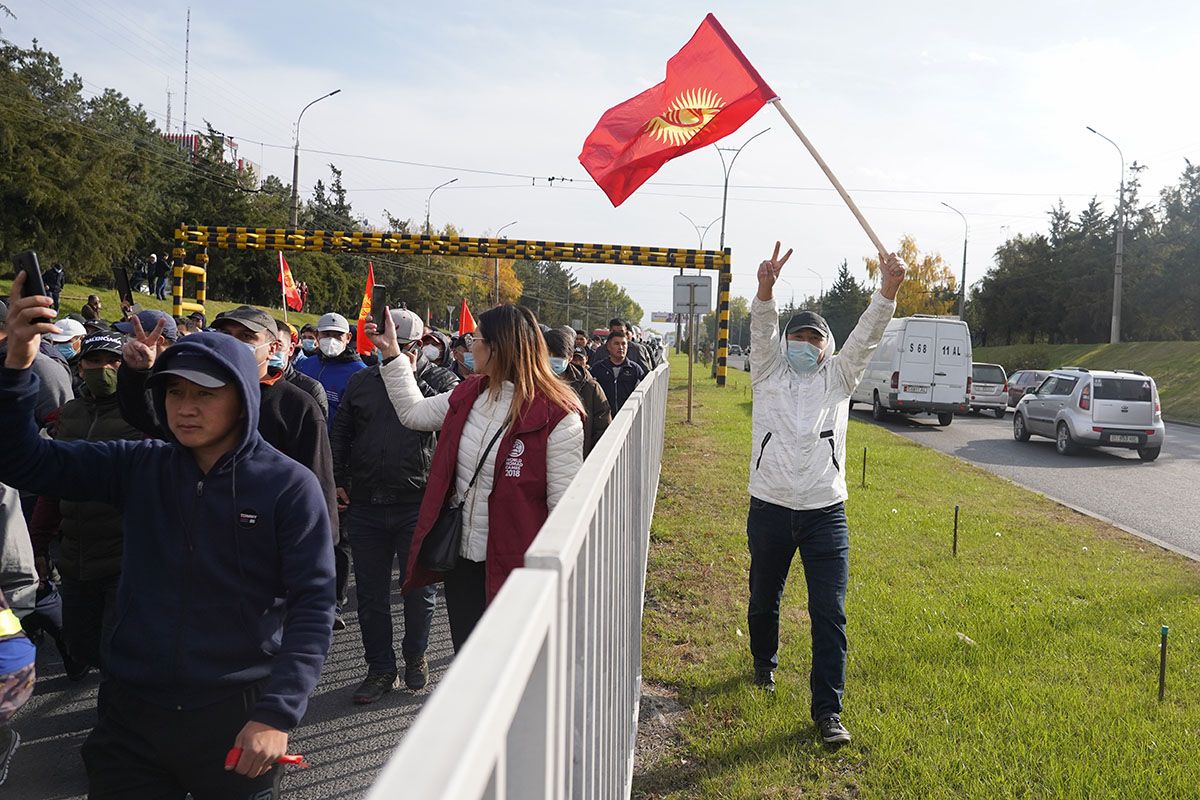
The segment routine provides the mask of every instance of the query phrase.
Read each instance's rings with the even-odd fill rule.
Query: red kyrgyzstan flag
[[[366,318],[372,314],[372,292],[375,282],[373,272],[373,263],[369,261],[366,283],[357,323],[356,344],[356,351],[360,354],[368,354],[374,350],[374,344],[370,342],[365,332]]]
[[[278,280],[282,286],[283,297],[288,308],[294,311],[301,311],[303,307],[303,301],[298,286],[295,282],[289,267],[282,252],[279,252],[280,270]]]
[[[713,15],[709,13],[688,43],[667,64],[665,81],[606,111],[584,143],[579,161],[617,207],[669,160],[715,142],[737,130],[768,102],[778,97],[752,66]]]
[[[468,307],[467,301],[464,297],[460,311],[459,328],[458,332],[459,336],[469,333],[475,333],[477,325]]]

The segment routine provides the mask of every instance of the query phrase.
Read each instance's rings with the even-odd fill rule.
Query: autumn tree
[[[912,235],[905,235],[901,240],[898,255],[907,267],[907,276],[897,295],[896,317],[904,317],[916,314],[945,315],[953,313],[957,304],[957,281],[953,273],[939,253],[921,253]],[[877,258],[865,258],[867,271],[872,282],[879,279],[879,262]]]

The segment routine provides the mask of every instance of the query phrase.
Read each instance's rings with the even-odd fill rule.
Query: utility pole
[[[684,217],[695,229],[698,236],[699,244],[699,249],[704,250],[703,242],[708,231],[716,222],[721,220],[723,217],[717,217],[707,225],[703,226],[696,223],[687,215],[680,211],[680,215]],[[680,317],[676,314],[676,352],[678,355],[681,351],[680,339],[682,332],[682,322]],[[681,276],[685,273],[682,266],[678,272]]]
[[[433,188],[427,197],[425,208],[426,212],[425,227],[425,234],[427,237],[431,236],[430,211],[432,198],[438,190],[457,181],[456,177]],[[431,263],[431,251],[427,256],[427,271],[431,272],[432,268]]]
[[[1114,281],[1112,315],[1110,333],[1110,343],[1117,343],[1121,342],[1121,320],[1123,265],[1124,203],[1124,188],[1125,162],[1123,153],[1119,147],[1114,141],[1100,133],[1090,126],[1086,126],[1088,130],[1112,144],[1119,154],[1121,163],[1121,172],[1119,185],[1118,214],[1116,238],[1116,248],[1114,270]]]
[[[499,260],[498,255],[494,257],[494,297],[493,295],[494,305],[500,305],[500,281]],[[496,238],[501,239],[503,230],[513,225],[517,224],[517,220],[504,225],[497,231]]]
[[[298,182],[300,131],[300,122],[305,111],[317,102],[337,94],[342,90],[338,88],[308,103],[299,114],[296,122],[291,203],[290,226],[294,229],[298,224]]]
[[[966,281],[967,251],[969,228],[965,215],[960,211],[947,203],[943,202],[941,204],[958,214],[963,221],[964,225],[964,239],[963,252],[962,275],[959,290],[958,310],[960,320],[965,320],[965,297]]]

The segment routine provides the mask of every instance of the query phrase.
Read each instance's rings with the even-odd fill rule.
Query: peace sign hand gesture
[[[162,343],[162,332],[165,327],[165,319],[159,319],[156,325],[150,332],[146,332],[142,326],[139,318],[135,315],[130,318],[133,328],[133,335],[127,340],[122,349],[122,355],[123,363],[135,371],[148,371],[153,367],[157,357],[165,347]]]
[[[757,296],[759,300],[768,301],[773,298],[773,287],[783,267],[792,255],[793,251],[790,247],[784,256],[780,258],[781,243],[777,241],[771,258],[760,263],[757,275],[759,284]]]

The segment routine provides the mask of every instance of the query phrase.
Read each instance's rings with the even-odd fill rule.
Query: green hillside
[[[1010,374],[1015,370],[1028,368],[1049,369],[1064,366],[1076,366],[1099,369],[1138,369],[1152,376],[1157,383],[1163,405],[1163,415],[1168,419],[1200,422],[1200,341],[1175,341],[1171,342],[1135,342],[1115,344],[1055,345],[1041,344],[978,348],[974,349],[974,359],[978,361],[1002,364]]]

